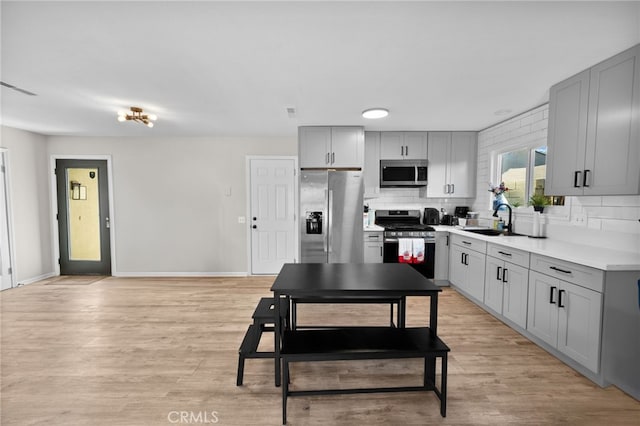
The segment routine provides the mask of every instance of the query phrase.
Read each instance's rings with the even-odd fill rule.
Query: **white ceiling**
[[[1,80],[37,94],[31,97],[2,86],[1,124],[50,135],[131,136],[294,135],[298,125],[364,125],[373,130],[478,130],[546,102],[550,85],[640,42],[640,2],[341,2],[237,2],[202,1],[196,2],[145,1],[141,2],[20,2],[1,1]],[[117,122],[117,111],[136,105],[160,117],[153,130],[132,122]],[[362,109],[383,105],[392,113],[385,119],[370,122],[360,116]],[[295,107],[298,115],[289,118],[286,107]],[[498,117],[496,110],[509,109],[512,113]]]

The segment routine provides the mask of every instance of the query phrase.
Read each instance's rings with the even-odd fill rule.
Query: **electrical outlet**
[[[246,223],[246,218],[243,216],[239,216],[238,218],[238,222],[239,224],[243,224]]]
[[[572,224],[580,226],[586,226],[587,224],[587,219],[586,214],[580,213],[582,214],[576,214],[572,216],[571,220]]]

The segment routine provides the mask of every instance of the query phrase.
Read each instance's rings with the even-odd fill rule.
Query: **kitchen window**
[[[503,182],[509,190],[504,194],[510,205],[514,207],[523,207],[528,205],[529,198],[533,195],[544,195],[546,168],[546,164],[547,146],[540,146],[533,148],[527,148],[510,151],[498,154],[497,161],[497,182]],[[560,196],[549,196],[548,199],[551,205],[560,206],[564,205],[564,197]]]

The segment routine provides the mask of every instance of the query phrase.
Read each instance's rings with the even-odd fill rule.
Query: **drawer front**
[[[487,247],[487,242],[455,234],[451,234],[451,243],[467,249],[473,250],[482,253],[486,253]]]
[[[535,254],[531,254],[531,258],[530,269],[534,270],[549,276],[555,277],[564,281],[570,282],[589,289],[602,293],[603,291],[604,271],[565,261]]]
[[[529,252],[516,249],[510,248],[496,244],[488,243],[487,246],[487,254],[491,256],[523,267],[529,269]]]
[[[378,242],[382,244],[383,240],[383,233],[379,231],[370,231],[372,232],[366,231],[368,232],[364,232],[364,242],[367,243],[371,243]]]

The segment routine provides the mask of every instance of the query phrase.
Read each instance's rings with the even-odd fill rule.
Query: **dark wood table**
[[[438,295],[442,290],[431,281],[407,264],[381,263],[379,264],[285,264],[281,270],[271,288],[275,299],[297,297],[314,298],[364,298],[369,297],[392,298],[404,298],[408,296],[430,296],[430,312],[429,327],[432,337],[437,336],[437,317]],[[281,386],[281,348],[283,331],[280,322],[276,320],[275,335],[275,386]],[[280,303],[275,303],[275,319],[280,317]],[[435,377],[435,361],[430,369],[429,376]]]

